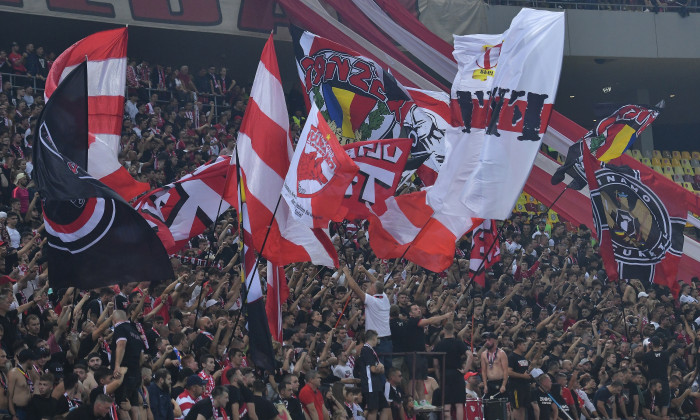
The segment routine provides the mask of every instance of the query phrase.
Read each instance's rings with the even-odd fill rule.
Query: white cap
[[[209,299],[206,303],[206,308],[210,308],[210,307],[218,304],[220,302],[218,301],[213,299]]]
[[[0,218],[7,218],[7,213],[3,211],[0,211]]]
[[[647,297],[649,297],[649,295],[645,292],[639,292],[638,294],[638,298]]]
[[[536,368],[535,367],[530,373],[532,377],[536,379],[544,373],[542,369]]]

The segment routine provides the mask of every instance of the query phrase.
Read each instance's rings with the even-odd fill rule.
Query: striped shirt
[[[196,401],[188,391],[189,390],[185,390],[177,397],[176,401],[182,413],[181,417],[177,417],[176,420],[183,420],[186,416],[192,407],[197,401],[201,400],[201,396]]]

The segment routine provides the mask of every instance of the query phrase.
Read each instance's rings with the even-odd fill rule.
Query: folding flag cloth
[[[675,296],[678,297],[679,287],[676,276],[683,251],[684,236],[683,232],[687,216],[687,207],[665,189],[659,187],[652,176],[641,176],[639,172],[626,167],[619,167],[596,160],[583,142],[583,159],[593,207],[593,218],[600,244],[600,252],[604,262],[605,269],[610,280],[627,279],[639,279],[645,282],[668,286]]]
[[[488,270],[501,259],[500,254],[500,245],[498,242],[498,232],[495,221],[491,220],[484,220],[480,226],[475,229],[473,235],[472,248],[469,262],[470,272],[474,281],[485,288],[485,272]]]
[[[654,107],[635,105],[624,105],[612,114],[598,123],[594,129],[589,131],[583,138],[594,157],[600,161],[606,162],[619,157],[628,149],[641,134],[659,116],[659,111],[664,105],[663,101]],[[565,163],[556,171],[551,180],[553,185],[562,182],[565,174],[569,174],[573,179],[569,187],[580,191],[586,184],[585,175],[581,157],[581,140],[570,146]]]
[[[403,124],[413,142],[411,152],[411,158],[424,158],[423,163],[418,169],[417,173],[423,183],[427,186],[434,185],[438,173],[445,159],[445,136],[451,121],[450,96],[444,92],[436,92],[407,88],[413,101],[409,107],[405,106],[401,109],[406,111],[402,118]]]
[[[546,130],[559,79],[563,55],[565,22],[563,13],[528,9],[522,9],[513,20],[509,29],[503,35],[455,37],[455,54],[460,68],[452,88],[452,98],[458,102],[464,124],[465,160],[476,160],[476,167],[464,169],[471,172],[461,194],[462,205],[446,210],[449,214],[464,214],[464,208],[475,217],[503,220],[508,217],[526,181],[541,143],[541,136]]]
[[[312,104],[311,111],[304,126],[283,185],[282,194],[296,219],[306,226],[318,228],[327,228],[330,221],[343,221],[347,208],[340,212],[342,199],[348,187],[359,171],[358,167],[345,152],[316,106]]]
[[[289,296],[289,290],[283,267],[275,265],[268,261],[267,270],[266,312],[270,331],[273,340],[282,343],[283,339],[282,322],[282,304],[286,302]]]
[[[346,152],[359,168],[359,173],[345,193],[345,198],[342,204],[347,210],[346,220],[368,219],[370,213],[368,206],[384,206],[385,201],[394,194],[400,182],[403,170],[406,166],[411,147],[411,139],[383,139],[373,141],[357,142],[343,146]]]
[[[54,91],[37,122],[37,136],[33,150],[34,169],[32,174],[42,199],[48,244],[45,250],[50,267],[49,282],[55,290],[72,286],[84,289],[92,289],[119,283],[150,281],[158,282],[175,277],[164,247],[146,221],[115,192],[88,174],[83,168],[88,146],[88,132],[87,63],[76,66]],[[83,162],[76,162],[61,154],[59,145],[64,143],[70,147],[75,156],[83,156]],[[82,152],[79,147],[82,138]]]
[[[406,91],[394,78],[391,74],[385,71],[374,61],[344,46],[292,26],[297,67],[301,83],[308,97],[308,104],[315,103],[342,144],[357,141],[400,137],[400,109],[410,98]]]
[[[281,196],[282,187],[289,168],[292,155],[292,145],[289,135],[289,120],[271,35],[264,48],[251,91],[250,99],[240,129],[237,146],[241,173],[244,183],[246,200],[250,214],[251,235],[255,249],[260,250],[267,234],[267,242],[262,252],[265,258],[278,265],[284,265],[294,262],[307,261],[328,266],[338,265],[337,253],[327,233],[321,229],[312,229],[298,222]]]
[[[128,35],[126,27],[93,34],[75,43],[61,54],[54,62],[47,77],[44,95],[47,100],[52,96],[59,83],[79,64],[88,58],[88,87],[89,136],[88,164],[82,167],[90,174],[115,191],[127,201],[150,189],[148,184],[136,181],[118,161],[118,156],[124,106],[124,95],[126,79],[126,55]],[[72,158],[71,154],[67,152],[66,157]]]
[[[183,248],[189,240],[200,234],[217,220],[220,215],[236,204],[237,197],[235,189],[226,192],[226,184],[236,184],[235,173],[229,175],[231,156],[221,156],[215,161],[199,167],[194,172],[183,177],[177,181],[152,191],[142,197],[134,204],[134,208],[142,215],[155,230],[166,248],[168,253],[172,254]]]

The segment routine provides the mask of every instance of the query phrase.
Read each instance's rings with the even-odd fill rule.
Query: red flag
[[[498,241],[498,233],[494,220],[487,219],[483,221],[481,225],[474,231],[470,261],[470,272],[475,282],[485,288],[485,272],[501,259],[500,252],[500,245]]]
[[[267,270],[267,282],[266,305],[266,310],[269,327],[273,340],[281,343],[283,341],[282,322],[282,304],[287,301],[289,294],[289,290],[285,274],[284,268],[268,261]]]
[[[404,139],[388,139],[353,143],[343,146],[346,152],[359,168],[358,174],[352,182],[351,186],[347,190],[342,204],[347,210],[346,220],[367,219],[371,214],[367,206],[384,206],[385,201],[394,194],[400,181],[402,172],[409,156],[412,142],[410,138]]]
[[[589,187],[593,210],[593,218],[600,243],[600,251],[608,278],[612,281],[635,278],[648,282],[668,286],[677,299],[679,291],[677,279],[678,266],[683,252],[684,237],[683,232],[686,223],[687,211],[686,204],[656,182],[658,178],[648,175],[642,175],[639,171],[600,162],[589,151],[586,142],[582,142],[584,166]]]
[[[285,201],[279,202],[285,176],[289,168],[292,152],[292,145],[289,136],[289,121],[272,36],[270,36],[264,48],[251,91],[250,99],[241,126],[237,144],[242,177],[244,181],[246,201],[248,206],[252,238],[254,247],[260,250],[269,228],[269,234],[263,253],[264,257],[276,264],[283,265],[293,262],[306,261],[331,266],[338,264],[337,253],[328,235],[321,229],[312,229],[297,222]]]
[[[44,95],[48,100],[60,82],[80,63],[88,59],[88,112],[89,144],[87,172],[115,191],[128,201],[149,189],[149,184],[136,181],[118,161],[119,144],[121,135],[126,77],[126,55],[128,35],[126,27],[96,33],[77,42],[67,49],[55,60],[47,77]]]
[[[295,218],[305,225],[317,228],[327,228],[330,221],[343,221],[347,209],[341,210],[342,199],[348,187],[359,171],[358,167],[345,152],[325,120],[314,104],[303,129],[287,174],[282,191],[283,196],[290,207]]]
[[[237,191],[226,191],[226,185],[236,185],[235,165],[228,165],[234,160],[228,156],[218,158],[215,162],[204,165],[177,181],[152,191],[140,198],[134,206],[156,231],[169,254],[173,254],[183,248],[190,239],[202,233],[208,227],[212,225],[218,216],[233,206],[237,206]],[[227,173],[232,166],[233,168],[233,179],[227,178]]]

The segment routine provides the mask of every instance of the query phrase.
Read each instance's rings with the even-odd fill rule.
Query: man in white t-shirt
[[[380,281],[374,282],[370,282],[367,288],[367,294],[363,291],[353,278],[347,266],[344,266],[343,271],[349,287],[364,303],[365,307],[365,330],[373,330],[378,333],[379,341],[378,345],[374,349],[379,354],[380,362],[385,366],[391,366],[391,358],[390,354],[393,350],[389,318],[391,304],[387,296],[384,292],[384,284]]]
[[[19,232],[16,228],[19,221],[19,214],[13,212],[9,212],[7,218],[6,225],[6,229],[9,235],[10,239],[10,247],[16,249],[20,247],[21,236]]]

